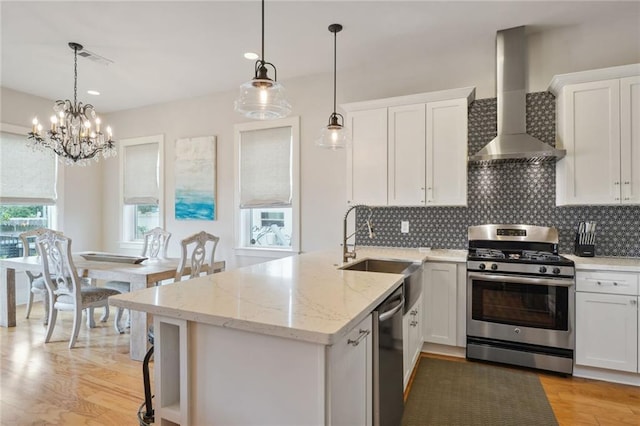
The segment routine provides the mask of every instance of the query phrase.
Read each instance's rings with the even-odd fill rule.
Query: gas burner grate
[[[549,252],[524,250],[521,255],[521,259],[540,261],[558,261],[562,258],[560,256]]]
[[[475,255],[476,257],[485,258],[505,259],[505,254],[500,250],[484,248],[477,248],[475,251]]]

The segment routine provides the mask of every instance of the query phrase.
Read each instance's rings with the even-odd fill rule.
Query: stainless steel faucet
[[[355,205],[348,208],[345,214],[343,222],[343,262],[346,262],[350,259],[356,259],[356,248],[355,239],[353,246],[353,251],[348,251],[347,240],[354,235],[361,229],[365,226],[368,228],[369,234],[369,238],[373,238],[374,234],[371,222],[373,211],[371,207],[364,205]],[[357,220],[356,223],[356,230],[351,234],[347,236],[347,219],[350,212],[355,209],[360,207],[368,209],[369,215],[364,224],[359,228],[357,226]]]

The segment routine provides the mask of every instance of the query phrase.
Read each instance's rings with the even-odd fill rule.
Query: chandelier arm
[[[264,26],[265,18],[264,20],[265,15],[265,11],[264,0],[262,0],[262,15],[261,20],[262,18],[261,29],[262,27],[261,34],[261,44],[262,42],[261,51],[261,60],[265,61],[264,60],[264,52],[265,28],[265,24]]]
[[[337,78],[336,80],[337,70],[336,64],[337,60],[337,32],[339,31],[335,31],[334,34],[334,87],[334,91],[333,95],[334,95],[333,109],[334,115],[336,112],[336,88],[337,82],[336,84]]]

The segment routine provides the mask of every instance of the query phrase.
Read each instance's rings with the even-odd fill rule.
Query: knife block
[[[574,247],[574,255],[582,257],[595,257],[595,244],[588,244],[580,243],[580,234],[576,234],[575,238]]]

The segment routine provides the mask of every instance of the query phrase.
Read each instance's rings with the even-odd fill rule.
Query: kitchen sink
[[[404,308],[405,314],[412,307],[422,292],[422,264],[408,261],[382,259],[364,259],[338,268],[344,270],[371,272],[403,274],[404,276],[403,288],[405,301]]]
[[[416,264],[407,261],[376,259],[364,259],[339,268],[345,270],[351,270],[372,272],[391,273],[404,273],[405,270],[411,266]]]

